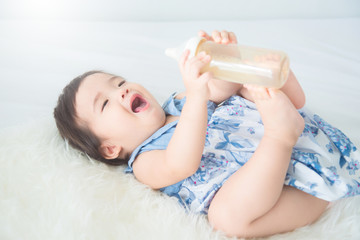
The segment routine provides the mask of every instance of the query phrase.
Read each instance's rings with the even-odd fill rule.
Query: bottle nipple
[[[178,61],[179,60],[182,53],[180,49],[178,48],[167,48],[165,51],[165,55],[174,59]]]
[[[189,58],[195,56],[198,46],[201,42],[206,40],[205,38],[201,37],[195,37],[191,38],[187,41],[179,46],[175,48],[167,48],[165,51],[165,55],[170,57],[178,61],[179,61],[180,57],[185,50],[188,49],[190,50]]]

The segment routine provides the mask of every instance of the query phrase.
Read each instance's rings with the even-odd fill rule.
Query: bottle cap
[[[165,51],[165,55],[166,55],[178,61],[179,61],[181,54],[187,49],[191,50],[190,51],[189,58],[194,57],[198,46],[200,42],[205,41],[206,39],[202,37],[193,37],[179,46],[175,48],[167,48]]]

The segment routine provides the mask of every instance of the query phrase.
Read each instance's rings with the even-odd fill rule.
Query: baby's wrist
[[[187,102],[191,102],[193,103],[197,102],[202,103],[207,103],[208,99],[208,97],[204,94],[197,92],[187,92],[186,96]]]
[[[276,144],[286,148],[293,148],[296,143],[298,138],[294,136],[288,135],[284,135],[276,133],[270,133],[265,131],[264,136],[264,138],[266,138],[270,141]]]

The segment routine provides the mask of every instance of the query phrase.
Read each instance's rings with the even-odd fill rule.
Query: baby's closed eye
[[[118,87],[121,87],[125,82],[125,80],[124,80],[120,81],[120,83],[118,85]]]
[[[108,100],[105,100],[104,102],[101,110],[103,111],[108,102]]]

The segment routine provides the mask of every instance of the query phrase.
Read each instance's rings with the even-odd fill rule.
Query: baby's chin
[[[154,127],[157,130],[164,126],[166,123],[167,117],[165,111],[160,107],[158,108],[154,108],[150,110],[148,110],[149,112],[149,124],[153,123]]]

